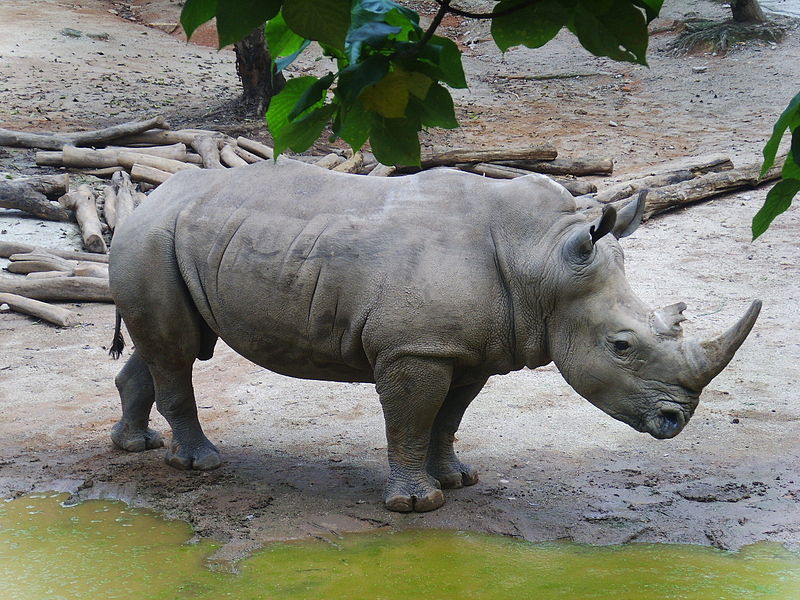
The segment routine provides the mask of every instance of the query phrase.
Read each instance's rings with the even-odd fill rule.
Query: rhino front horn
[[[726,367],[750,332],[760,312],[762,304],[761,300],[755,300],[741,319],[732,327],[719,337],[696,344],[693,360],[693,379],[691,387],[698,390],[704,387]]]

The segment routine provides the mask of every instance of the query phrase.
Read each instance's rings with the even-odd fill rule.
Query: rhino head
[[[555,259],[559,291],[547,329],[550,355],[566,380],[579,394],[613,417],[658,439],[672,438],[684,428],[696,409],[702,389],[725,368],[754,325],[761,307],[761,301],[754,301],[744,316],[726,332],[715,338],[701,341],[683,338],[681,324],[686,304],[678,303],[652,311],[631,290],[624,275],[623,253],[617,239],[633,232],[641,221],[645,198],[641,195],[618,213],[608,205],[596,222],[576,225],[567,231],[557,250],[561,254]]]

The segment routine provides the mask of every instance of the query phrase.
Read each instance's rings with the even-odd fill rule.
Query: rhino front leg
[[[401,512],[422,512],[436,509],[444,504],[444,496],[436,480],[427,473],[425,467],[432,425],[449,389],[452,372],[450,365],[441,360],[418,357],[402,357],[376,369],[376,388],[379,394],[385,418],[388,456],[390,472],[384,496],[385,506],[390,510]]]
[[[459,460],[453,447],[456,432],[467,408],[486,383],[486,378],[478,382],[463,386],[451,388],[434,421],[427,461],[427,472],[439,481],[442,488],[458,488],[465,486],[473,485],[479,481],[477,469]]]
[[[165,444],[159,433],[147,427],[151,410],[155,399],[155,395],[152,378],[149,369],[139,353],[135,351],[115,379],[115,383],[120,395],[122,407],[122,418],[113,426],[111,433],[112,442],[118,447],[126,451],[137,452],[161,447]]]

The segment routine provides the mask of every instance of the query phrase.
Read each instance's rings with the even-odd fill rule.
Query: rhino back
[[[160,194],[174,219],[176,258],[193,300],[209,326],[239,353],[272,370],[299,377],[370,381],[376,356],[389,353],[447,356],[467,367],[495,361],[489,370],[508,370],[509,304],[507,285],[498,271],[497,239],[512,240],[523,232],[535,237],[555,213],[572,211],[571,197],[552,193],[551,183],[536,178],[525,187],[513,182],[487,182],[481,178],[443,170],[394,179],[335,174],[294,161],[280,161],[228,171],[210,171],[180,180]]]

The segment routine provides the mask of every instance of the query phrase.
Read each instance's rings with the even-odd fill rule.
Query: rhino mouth
[[[669,439],[674,437],[683,430],[691,415],[687,415],[682,405],[673,401],[662,401],[657,404],[654,415],[647,421],[645,430],[652,436],[657,439]]]

